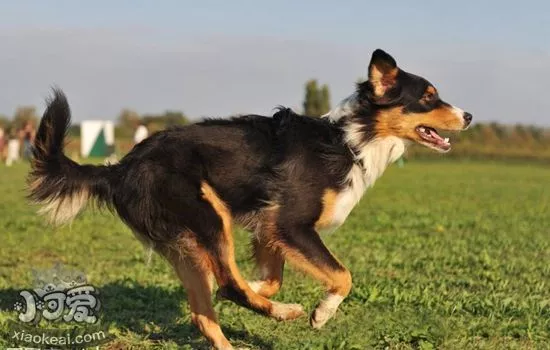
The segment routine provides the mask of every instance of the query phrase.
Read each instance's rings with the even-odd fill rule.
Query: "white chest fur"
[[[344,222],[351,211],[359,201],[365,192],[367,188],[371,187],[389,165],[401,157],[405,150],[406,144],[402,139],[395,137],[388,137],[375,140],[366,144],[356,156],[357,160],[363,165],[361,166],[354,164],[346,178],[347,187],[336,196],[333,207],[331,224],[322,231],[332,231],[339,227]]]

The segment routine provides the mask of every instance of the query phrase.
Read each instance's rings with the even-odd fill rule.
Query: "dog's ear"
[[[378,49],[373,52],[371,60],[369,65],[368,72],[369,81],[372,87],[372,94],[375,99],[383,97],[385,93],[396,85],[396,80],[399,69],[398,68],[396,62],[392,56],[380,49]]]

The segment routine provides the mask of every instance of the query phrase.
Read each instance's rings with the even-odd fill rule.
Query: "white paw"
[[[344,298],[337,294],[329,294],[324,300],[323,299],[313,312],[310,319],[310,323],[313,328],[318,329],[324,326],[329,319],[333,317]]]
[[[313,312],[310,319],[310,323],[313,328],[318,329],[319,329],[324,326],[329,319],[333,317],[337,310],[337,308],[333,309],[323,308],[319,308],[318,306]]]
[[[291,320],[299,317],[303,315],[304,311],[302,305],[298,304],[287,304],[275,302],[272,302],[271,316],[278,320]]]

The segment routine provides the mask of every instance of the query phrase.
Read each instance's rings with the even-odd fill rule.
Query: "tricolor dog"
[[[218,295],[261,314],[280,320],[291,320],[305,313],[299,304],[283,304],[269,299],[280,289],[283,279],[283,265],[287,261],[325,285],[327,293],[310,315],[310,324],[319,329],[333,316],[352,288],[352,273],[325,247],[319,233],[339,228],[366,191],[392,162],[396,161],[410,144],[417,143],[441,152],[447,152],[451,147],[448,139],[440,136],[436,130],[464,130],[470,125],[472,115],[443,101],[435,87],[425,79],[399,69],[394,59],[382,50],[375,50],[368,68],[368,80],[357,85],[355,92],[332,111],[321,118],[298,115],[289,109],[281,108],[272,116],[247,115],[228,119],[213,119],[156,133],[135,146],[119,163],[112,165],[79,165],[63,154],[64,137],[70,124],[70,110],[64,94],[57,89],[49,103],[37,133],[29,182],[31,199],[43,206],[41,210],[56,224],[72,220],[90,199],[115,211],[142,242],[152,247],[170,263],[187,291],[193,322],[216,349],[232,349],[219,326],[210,296],[215,282],[218,287]],[[257,281],[246,282],[234,261],[233,225],[240,225],[251,231],[252,245],[260,276]]]

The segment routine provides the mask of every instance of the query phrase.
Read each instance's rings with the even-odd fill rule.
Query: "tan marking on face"
[[[427,87],[425,93],[429,94],[433,94],[433,95],[437,94],[437,89],[436,91],[435,87],[431,86],[431,85]]]
[[[376,118],[377,122],[375,128],[376,134],[381,137],[390,136],[394,136],[420,142],[422,139],[415,130],[416,127],[422,125],[437,129],[454,131],[463,130],[464,126],[463,118],[459,117],[452,106],[442,106],[428,112],[422,113],[413,113],[403,114],[401,106],[379,112]]]
[[[318,230],[328,227],[333,223],[333,221],[337,196],[338,195],[335,190],[330,189],[326,189],[322,198],[322,210],[320,215],[318,219],[315,224],[315,228]]]
[[[423,95],[420,100],[420,103],[424,105],[428,104],[429,103],[437,96],[437,90],[431,85],[427,87]]]

